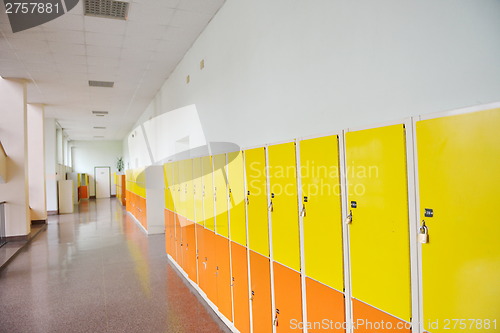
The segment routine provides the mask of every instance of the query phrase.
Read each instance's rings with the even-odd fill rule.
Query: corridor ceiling
[[[45,118],[56,118],[70,140],[122,140],[162,85],[196,39],[225,1],[222,0],[130,0],[127,20],[88,16],[84,15],[84,0],[80,0],[76,6],[65,14],[49,22],[27,30],[13,33],[2,0],[0,7],[0,77],[28,78],[28,103],[45,103]],[[114,81],[113,87],[89,87],[89,81]],[[108,111],[106,116],[97,116],[91,111]]]

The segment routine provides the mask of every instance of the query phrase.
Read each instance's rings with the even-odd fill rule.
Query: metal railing
[[[4,245],[7,241],[6,242],[5,223],[5,206],[6,202],[0,202],[0,247]]]

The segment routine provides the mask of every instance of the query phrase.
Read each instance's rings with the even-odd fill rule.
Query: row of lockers
[[[458,323],[467,325],[467,332],[488,330],[498,332],[497,322],[500,296],[497,286],[500,275],[500,246],[496,239],[500,230],[499,215],[494,206],[500,190],[500,137],[497,133],[500,125],[500,109],[410,121],[383,127],[346,131],[339,134],[278,144],[231,153],[174,162],[165,165],[165,215],[167,252],[216,305],[221,313],[241,332],[296,332],[304,325],[310,332],[343,330],[354,325],[354,332],[410,331],[410,323],[414,324],[413,331],[445,332]]]

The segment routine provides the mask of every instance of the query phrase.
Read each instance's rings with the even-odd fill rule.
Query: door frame
[[[95,197],[97,200],[97,186],[96,173],[96,169],[99,168],[105,168],[109,169],[109,189],[110,199],[111,197],[111,167],[109,166],[95,166],[94,169],[94,183]]]

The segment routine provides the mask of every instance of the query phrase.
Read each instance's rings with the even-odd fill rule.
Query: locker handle
[[[246,204],[249,205],[249,198],[247,195],[246,200]]]
[[[350,212],[348,216],[346,217],[345,222],[347,224],[353,223],[352,222],[353,217],[352,214],[352,210],[350,210]]]
[[[273,323],[273,325],[278,326],[278,316],[280,312],[279,313],[279,309],[276,309],[276,312],[275,317]]]
[[[302,211],[301,209],[300,215],[301,217],[305,217],[306,215],[306,208],[304,204],[303,203]]]
[[[251,294],[250,300],[253,301],[255,293],[256,292],[252,291]]]
[[[273,212],[273,204],[272,200],[271,200],[268,208],[269,212]]]

